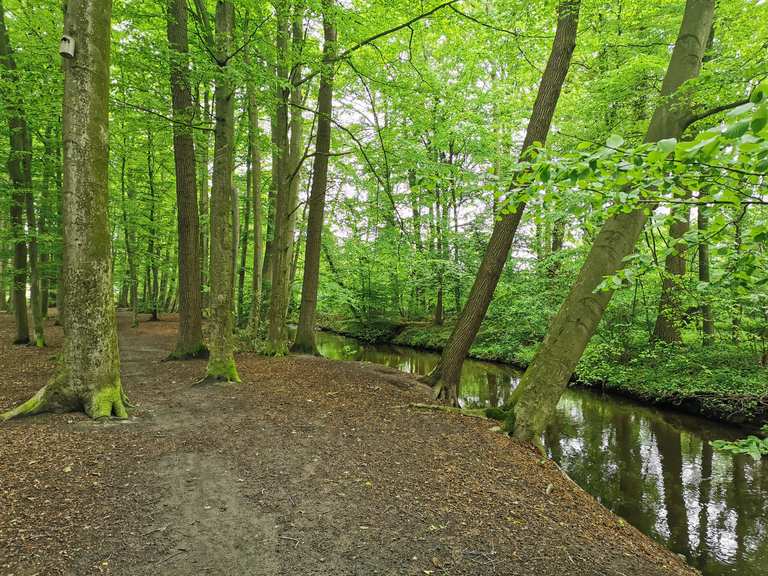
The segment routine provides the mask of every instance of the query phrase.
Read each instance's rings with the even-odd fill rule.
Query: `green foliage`
[[[717,450],[734,454],[746,454],[750,456],[756,461],[760,460],[764,456],[768,455],[768,438],[759,438],[753,435],[751,435],[746,438],[735,441],[716,440],[711,442],[712,447]]]

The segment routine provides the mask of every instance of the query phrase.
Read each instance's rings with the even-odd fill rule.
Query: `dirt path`
[[[138,406],[127,423],[94,424],[81,415],[45,415],[0,426],[0,574],[17,576],[37,574],[192,575],[493,575],[693,575],[677,558],[611,514],[525,447],[490,431],[486,421],[411,409],[408,404],[425,400],[424,392],[404,375],[379,367],[304,357],[268,359],[244,353],[237,358],[243,385],[192,387],[204,370],[204,362],[162,362],[173,346],[176,322],[143,323],[133,330],[121,315],[120,336],[123,379],[131,400]],[[9,346],[12,318],[0,314],[0,410],[26,398],[51,373],[60,335],[51,328],[53,347],[44,351]]]

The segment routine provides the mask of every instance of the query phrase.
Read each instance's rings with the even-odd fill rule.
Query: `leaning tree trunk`
[[[120,377],[117,332],[111,270],[111,239],[108,215],[108,109],[111,0],[82,0],[68,3],[63,32],[75,39],[75,57],[64,61],[64,112],[63,135],[65,159],[63,197],[63,278],[65,285],[64,342],[59,373],[32,398],[16,408],[0,416],[3,420],[16,416],[44,411],[84,410],[92,418],[127,416]]]
[[[570,292],[550,326],[548,332],[533,361],[523,376],[514,396],[516,422],[514,436],[539,444],[539,437],[554,411],[576,365],[602,317],[613,292],[596,290],[604,278],[614,274],[621,268],[624,258],[632,253],[647,219],[646,209],[638,208],[628,213],[620,212],[608,218],[597,236],[586,260]],[[662,99],[652,118],[645,138],[646,142],[679,137],[685,128],[689,110],[685,97],[675,93],[683,83],[698,76],[713,20],[715,0],[687,0],[681,27],[662,86]]]
[[[277,88],[277,105],[275,125],[276,131],[275,140],[277,145],[275,151],[276,173],[275,214],[274,213],[270,298],[268,317],[267,351],[273,355],[285,355],[288,351],[288,336],[285,323],[288,301],[288,294],[286,283],[288,278],[289,248],[288,228],[291,207],[290,203],[288,121],[288,107],[290,90],[287,86],[288,82],[288,38],[289,34],[288,1],[283,0],[277,10],[277,36],[276,43],[279,60],[277,68],[277,76],[280,82]]]
[[[234,192],[232,179],[234,156],[234,92],[226,63],[227,55],[231,53],[234,22],[234,7],[230,1],[218,0],[216,11],[217,60],[220,64],[215,89],[215,134],[213,179],[210,212],[211,218],[210,275],[211,315],[209,345],[210,353],[206,379],[240,382],[234,360],[234,313],[233,309],[234,291],[234,217],[232,209]]]
[[[511,212],[506,213],[494,224],[493,231],[465,306],[456,323],[447,344],[435,369],[425,380],[433,385],[433,395],[458,405],[458,384],[463,362],[477,334],[486,313],[501,274],[526,205],[522,202]],[[562,87],[569,69],[572,55],[575,48],[580,4],[580,0],[563,0],[558,7],[558,23],[551,51],[538,91],[520,155],[525,158],[527,149],[536,142],[544,144],[546,140]]]
[[[12,285],[13,308],[16,322],[16,335],[13,344],[25,344],[29,342],[29,328],[26,297],[27,269],[27,245],[25,240],[23,216],[25,200],[32,187],[31,162],[31,138],[23,108],[17,93],[4,92],[2,96],[6,102],[10,139],[10,153],[7,166],[12,185],[10,212],[10,225],[14,247]],[[4,6],[0,0],[0,59],[10,78],[9,85],[13,88],[16,82],[17,68],[4,19]]]
[[[304,270],[299,320],[295,340],[292,347],[293,352],[312,354],[317,354],[314,329],[318,289],[321,245],[331,139],[331,122],[333,98],[333,63],[336,57],[336,32],[331,13],[332,0],[326,0],[324,7],[323,26],[324,30],[323,65],[318,93],[318,114],[312,182],[309,199],[309,209],[304,260]]]
[[[205,351],[202,332],[202,304],[201,283],[200,232],[196,183],[196,164],[193,135],[191,125],[195,110],[188,76],[189,58],[188,54],[187,7],[186,0],[168,0],[167,37],[171,52],[171,85],[174,125],[173,123],[176,184],[178,242],[178,278],[179,326],[175,350],[171,356],[175,358],[186,358],[198,356]]]

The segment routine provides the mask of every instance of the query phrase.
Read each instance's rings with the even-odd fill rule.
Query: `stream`
[[[734,456],[712,450],[709,441],[715,439],[735,439],[741,432],[705,419],[639,404],[620,397],[589,390],[571,388],[565,393],[558,406],[556,418],[545,433],[545,445],[550,455],[575,481],[604,505],[653,539],[679,554],[706,576],[733,574],[741,576],[765,576],[768,572],[768,459],[757,462],[744,455]],[[405,347],[365,344],[339,335],[319,332],[316,339],[320,353],[329,359],[366,361],[389,366],[408,373],[423,375],[431,370],[439,358],[438,354]],[[520,372],[503,364],[469,360],[464,363],[460,387],[460,401],[465,407],[502,406],[518,382]]]

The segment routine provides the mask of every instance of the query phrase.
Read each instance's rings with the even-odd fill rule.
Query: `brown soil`
[[[11,576],[75,574],[150,575],[543,575],[689,575],[696,574],[673,555],[612,514],[527,447],[494,432],[489,421],[411,408],[410,403],[426,401],[426,392],[406,376],[382,367],[305,357],[270,359],[248,354],[237,356],[242,386],[191,386],[204,372],[204,361],[163,362],[174,344],[175,321],[145,322],[133,330],[121,315],[120,338],[124,384],[135,407],[131,421],[97,424],[80,414],[44,415],[10,422],[0,427],[0,575]],[[9,407],[31,395],[51,374],[62,334],[49,325],[50,349],[12,347],[12,318],[0,314],[0,410]]]

